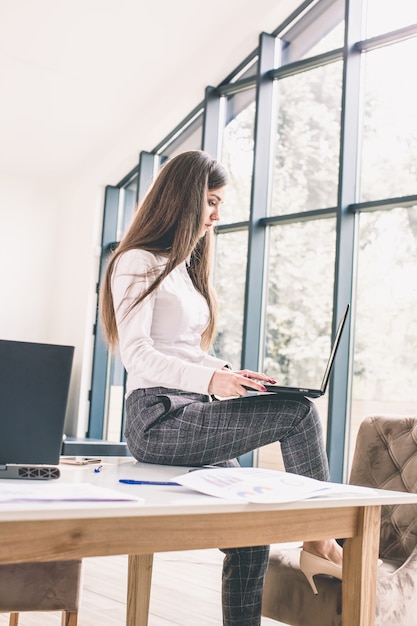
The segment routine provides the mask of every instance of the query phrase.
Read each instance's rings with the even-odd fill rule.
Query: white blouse
[[[200,346],[202,333],[207,326],[209,313],[206,300],[194,287],[187,271],[185,262],[173,270],[153,293],[131,311],[127,313],[129,306],[136,297],[150,285],[153,280],[152,276],[146,275],[149,270],[156,267],[161,270],[166,263],[166,258],[144,250],[130,250],[121,255],[115,265],[112,276],[112,293],[118,331],[121,360],[127,372],[126,396],[136,389],[160,386],[199,393],[208,394],[208,387],[214,371],[230,364],[206,353]]]

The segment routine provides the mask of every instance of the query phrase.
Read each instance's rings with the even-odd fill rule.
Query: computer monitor
[[[0,466],[11,464],[45,464],[54,465],[58,464],[62,446],[64,427],[74,350],[73,346],[26,342],[9,340],[0,340]]]

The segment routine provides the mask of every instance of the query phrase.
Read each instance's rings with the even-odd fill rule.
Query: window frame
[[[182,122],[150,152],[141,152],[138,165],[115,186],[107,186],[103,222],[102,253],[97,288],[102,278],[110,247],[117,244],[117,204],[120,198],[120,190],[136,185],[136,202],[140,201],[162,161],[174,153],[201,122],[201,148],[215,156],[219,154],[220,129],[224,123],[224,98],[256,86],[255,141],[250,215],[248,221],[218,226],[218,234],[247,229],[249,238],[242,343],[242,368],[257,369],[263,340],[264,260],[268,227],[273,224],[294,222],[328,216],[336,216],[336,243],[335,276],[332,321],[332,336],[347,302],[353,303],[354,294],[357,217],[362,211],[382,210],[397,206],[409,206],[417,203],[417,195],[389,198],[368,202],[358,202],[357,179],[361,116],[360,90],[362,57],[369,50],[417,35],[417,24],[363,40],[363,14],[367,0],[306,0],[272,34],[260,33],[258,47],[216,87],[206,86],[204,98]],[[337,206],[280,216],[267,214],[270,190],[272,127],[274,111],[274,94],[276,83],[282,78],[338,60],[343,60],[343,68],[339,174]],[[353,365],[352,344],[354,305],[341,342],[330,384],[327,427],[327,448],[332,480],[346,481],[348,423]],[[107,365],[107,353],[96,313],[92,382],[90,394],[90,413],[88,437],[103,437],[105,394],[103,370]],[[312,38],[318,20],[322,29],[329,28],[343,13],[345,22],[345,37],[343,47],[310,57],[295,59],[291,51],[291,40],[300,52]]]

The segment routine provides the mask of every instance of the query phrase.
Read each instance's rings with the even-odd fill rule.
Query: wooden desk
[[[381,504],[417,503],[417,495],[369,489],[369,497],[358,499],[351,495],[317,499],[283,505],[238,503],[201,495],[181,487],[121,485],[118,478],[132,478],[150,480],[168,480],[187,468],[151,466],[120,458],[106,459],[102,472],[95,474],[92,466],[76,467],[62,466],[62,482],[86,482],[144,497],[144,503],[98,503],[0,504],[0,563],[54,560],[125,554],[129,554],[128,577],[127,626],[147,626],[153,555],[157,552],[257,545],[294,541],[344,537],[343,604],[342,626],[373,626],[375,610],[375,588]]]

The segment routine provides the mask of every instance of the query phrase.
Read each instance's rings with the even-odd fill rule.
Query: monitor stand
[[[60,477],[60,470],[58,466],[39,464],[2,464],[0,467],[0,479],[6,478],[7,479],[41,480],[56,479]]]

